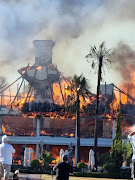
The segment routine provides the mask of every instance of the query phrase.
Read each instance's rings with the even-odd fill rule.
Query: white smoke
[[[132,45],[135,25],[134,26],[135,17],[134,12],[135,8],[135,4],[134,0],[129,3],[125,0],[116,1],[100,0],[56,0],[34,0],[30,1],[26,0],[1,0],[0,7],[0,55],[1,75],[7,76],[10,82],[18,76],[17,69],[23,66],[26,66],[28,62],[34,65],[34,49],[32,41],[36,39],[50,39],[56,42],[56,44],[53,53],[53,59],[55,64],[57,64],[58,68],[67,75],[72,75],[76,73],[80,75],[83,72],[85,76],[89,78],[94,87],[96,76],[89,74],[90,66],[85,60],[85,55],[88,54],[89,48],[89,44],[94,45],[98,45],[105,41],[107,47],[115,47],[120,40],[125,41],[127,44]],[[112,72],[114,76],[113,80],[118,82],[117,76],[121,74],[114,73],[112,69],[105,78],[108,84],[112,78]]]

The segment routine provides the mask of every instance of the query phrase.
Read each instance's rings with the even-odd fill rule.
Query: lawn
[[[70,176],[69,180],[114,180],[114,179],[100,178],[95,178],[91,177],[93,178],[87,177],[74,177]],[[42,179],[45,180],[52,180],[52,176],[50,175],[42,175]],[[129,180],[127,179],[116,179],[119,180]],[[53,180],[55,180],[55,176],[53,176]]]

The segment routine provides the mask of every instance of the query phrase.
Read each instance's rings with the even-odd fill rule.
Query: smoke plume
[[[126,45],[131,45],[133,41],[135,14],[135,4],[134,0],[131,0],[130,3],[125,0],[116,1],[100,0],[61,0],[34,0],[30,1],[26,0],[1,0],[0,7],[0,36],[1,34],[0,43],[0,64],[2,68],[1,70],[1,74],[7,77],[10,82],[18,76],[17,69],[20,69],[20,67],[25,66],[29,63],[34,64],[34,49],[32,41],[36,39],[50,39],[56,42],[53,53],[53,60],[54,64],[57,64],[59,70],[67,75],[80,74],[84,72],[84,75],[88,78],[94,76],[89,74],[90,68],[85,59],[85,55],[88,54],[89,49],[89,45],[98,45],[105,41],[107,46],[114,48],[119,41],[123,41]],[[116,68],[121,71],[123,77],[127,82],[130,77],[130,73],[125,74],[121,69],[122,65],[128,71],[128,62],[124,60],[125,56],[130,56],[130,54],[125,54],[124,58],[120,55],[118,52],[118,59],[122,58],[123,62],[121,67],[120,59],[118,62],[120,66]],[[131,57],[127,58],[132,62],[134,55],[133,50],[131,50]],[[90,80],[93,85],[95,84],[95,76]],[[109,80],[111,76],[108,75],[107,83],[111,83]],[[114,77],[114,81],[117,81],[118,77]],[[126,65],[124,66],[124,61]]]

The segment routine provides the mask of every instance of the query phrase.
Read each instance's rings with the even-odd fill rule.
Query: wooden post
[[[23,92],[24,90],[23,94],[25,98],[25,93],[26,89],[25,85],[25,81],[24,79],[24,83],[23,90],[24,88]]]
[[[11,89],[9,89],[10,99],[10,103],[12,99],[11,98]]]
[[[19,88],[19,83],[17,83],[17,93]],[[18,100],[18,92],[17,94],[17,102]]]
[[[3,132],[2,131],[2,116],[0,116],[0,134],[1,136]]]
[[[121,108],[121,91],[119,89],[119,96],[120,106],[120,110]]]
[[[129,85],[128,83],[127,90],[127,94],[129,94]],[[127,105],[129,102],[128,96],[127,95]]]
[[[3,104],[3,91],[1,94],[1,107]]]
[[[105,96],[106,94],[106,81],[105,83]]]

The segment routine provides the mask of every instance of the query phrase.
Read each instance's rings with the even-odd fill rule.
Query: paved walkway
[[[41,175],[39,174],[24,174],[20,173],[19,176],[19,180],[26,180],[27,177],[31,178],[29,179],[32,180],[41,180],[42,173]]]
[[[26,180],[27,177],[31,178],[29,179],[32,180],[52,180],[52,176],[51,175],[43,174],[39,175],[41,174],[24,174],[20,173],[19,175],[20,179],[18,180]],[[86,177],[78,177],[70,176],[70,180],[113,180],[115,179],[100,178]],[[129,180],[127,179],[116,179],[119,180]],[[55,180],[55,176],[54,175],[53,180]]]

